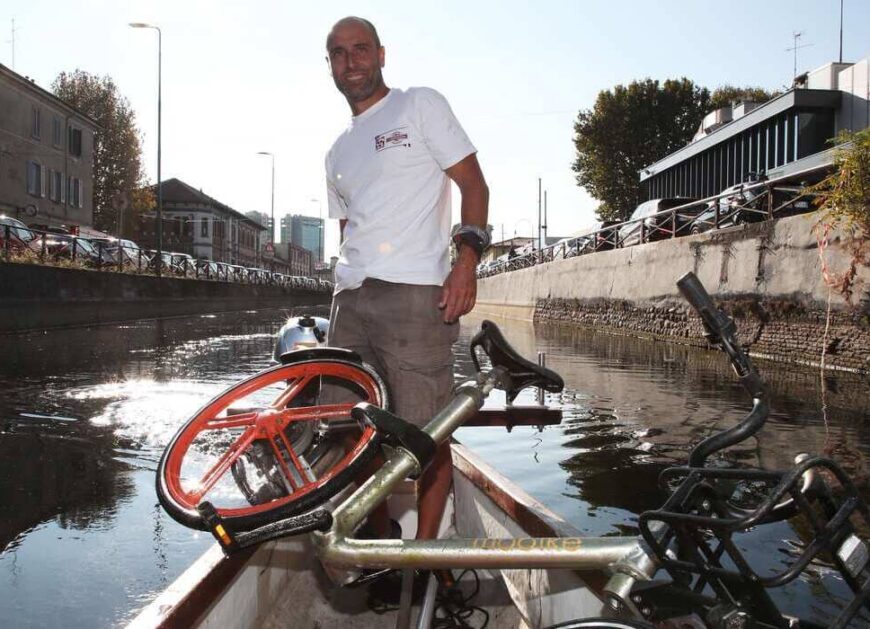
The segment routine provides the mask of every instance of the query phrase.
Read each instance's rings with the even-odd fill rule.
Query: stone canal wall
[[[331,294],[270,286],[260,286],[191,279],[144,276],[111,272],[0,262],[0,333],[141,319],[276,307],[291,307],[330,304]]]
[[[859,268],[859,285],[851,304],[824,283],[817,242],[811,230],[815,216],[808,215],[737,227],[726,230],[560,260],[483,279],[479,284],[477,313],[543,321],[560,321],[609,331],[704,346],[700,323],[677,292],[675,281],[687,271],[695,271],[719,305],[735,318],[740,334],[753,355],[790,362],[815,365],[820,363],[824,338],[826,367],[862,372],[870,372],[870,269]],[[834,271],[846,268],[848,258],[835,238],[825,252],[827,269]],[[827,303],[830,297],[831,315],[825,336]]]

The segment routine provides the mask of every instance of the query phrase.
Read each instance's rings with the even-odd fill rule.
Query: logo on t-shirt
[[[403,126],[398,128],[390,130],[375,137],[375,147],[377,152],[390,148],[398,147],[402,146],[406,147],[410,147],[409,136],[407,132],[407,126]]]

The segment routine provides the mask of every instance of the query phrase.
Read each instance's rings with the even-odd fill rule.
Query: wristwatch
[[[465,244],[474,250],[479,260],[484,251],[490,244],[490,235],[486,230],[474,225],[462,225],[453,236],[453,240],[457,247],[461,244]]]

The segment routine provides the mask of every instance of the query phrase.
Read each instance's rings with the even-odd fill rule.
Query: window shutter
[[[59,181],[60,185],[60,195],[62,203],[66,203],[67,197],[67,185],[65,185],[64,176],[63,178],[62,173]]]
[[[83,182],[79,181],[78,190],[78,202],[77,207],[81,208],[82,206],[83,208]]]
[[[39,183],[40,195],[43,199],[46,195],[46,177],[42,176],[44,175],[41,165],[37,165],[37,170]]]

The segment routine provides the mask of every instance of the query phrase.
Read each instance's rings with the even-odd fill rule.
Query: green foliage
[[[834,172],[818,184],[806,190],[816,195],[816,203],[820,211],[819,219],[814,227],[822,255],[824,276],[827,283],[838,291],[850,302],[858,280],[858,267],[870,267],[870,128],[857,132],[841,132],[835,140]],[[837,272],[826,267],[824,253],[829,237],[836,231],[843,233],[842,245],[850,257],[847,269]]]
[[[99,124],[94,143],[94,226],[100,230],[114,233],[117,228],[119,206],[124,205],[132,198],[134,191],[146,185],[141,159],[141,139],[135,123],[135,114],[126,98],[120,95],[112,79],[108,76],[98,76],[78,69],[71,73],[61,72],[52,84],[52,90],[57,96],[78,110],[94,119]]]
[[[587,111],[580,111],[574,126],[575,134],[576,160],[573,165],[577,182],[602,203],[598,210],[599,219],[625,219],[639,201],[639,170],[685,145],[691,138],[700,120],[709,108],[709,93],[686,78],[664,81],[648,79],[600,92],[593,108]]]
[[[763,88],[755,86],[739,87],[726,84],[715,89],[712,93],[710,100],[710,111],[729,105],[734,101],[747,101],[763,103],[781,94],[777,91],[769,92]]]
[[[632,82],[627,86],[620,85],[600,92],[592,109],[580,111],[574,126],[576,158],[572,168],[576,174],[576,182],[601,202],[596,212],[600,220],[624,220],[637,205],[640,197],[639,171],[689,143],[705,114],[734,100],[766,101],[776,95],[757,87],[739,88],[727,85],[716,89],[711,97],[710,91],[683,78],[661,82],[650,79]]]

